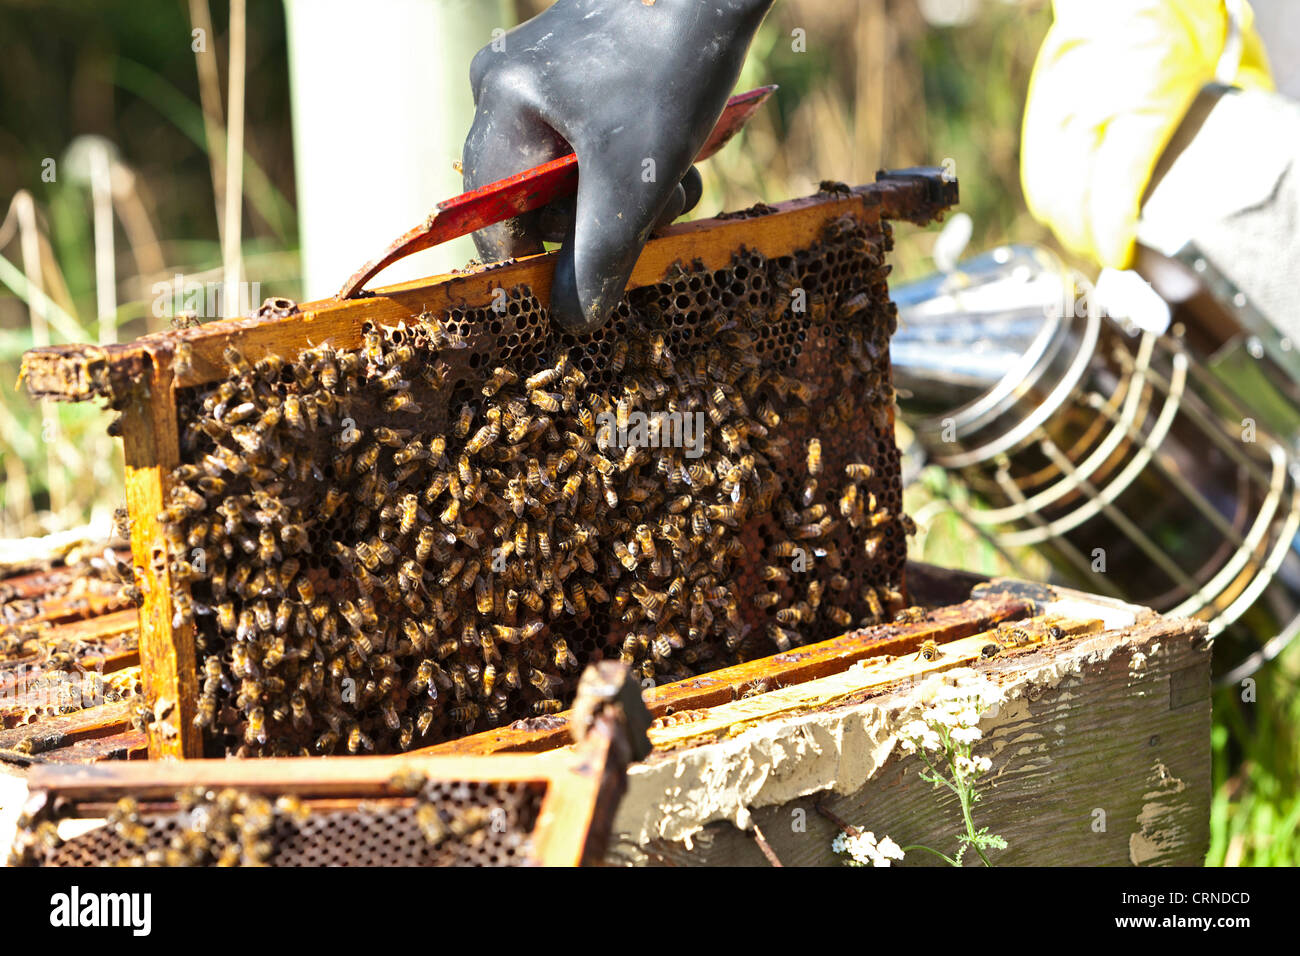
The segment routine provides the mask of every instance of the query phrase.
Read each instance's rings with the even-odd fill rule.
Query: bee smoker
[[[1154,608],[1165,615],[1201,617],[1217,639],[1216,670],[1220,683],[1236,681],[1272,658],[1300,628],[1300,557],[1295,553],[1300,510],[1291,437],[1281,433],[1297,413],[1276,388],[1267,413],[1260,411],[1261,386],[1240,362],[1213,361],[1198,352],[1198,337],[1177,322],[1161,332],[1103,316],[1092,290],[1045,249],[1007,245],[972,259],[949,272],[893,289],[900,319],[891,354],[900,410],[932,462],[960,477],[973,493],[972,503],[950,502],[980,533],[1004,549],[1031,546],[1048,558],[1057,574],[1079,588]]]

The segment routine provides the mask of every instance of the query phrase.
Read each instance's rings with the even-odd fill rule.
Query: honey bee
[[[708,505],[704,511],[708,519],[721,522],[732,527],[736,527],[740,516],[740,511],[735,504],[728,503],[723,505]]]
[[[294,524],[286,524],[281,530],[281,541],[293,551],[300,552],[305,551],[309,544],[309,536],[303,526]]]
[[[445,436],[438,436],[429,443],[429,458],[436,464],[440,466],[445,466],[446,462],[445,456],[446,440]]]
[[[425,365],[420,371],[421,376],[433,389],[439,389],[443,386],[450,371],[450,366],[444,361],[440,360],[434,363]]]
[[[532,702],[530,708],[533,713],[539,715],[557,714],[564,710],[564,704],[561,700],[548,698]]]
[[[479,706],[472,702],[466,702],[450,707],[449,714],[452,720],[457,723],[463,725],[471,725],[479,716],[481,712]]]
[[[822,474],[822,450],[820,440],[815,437],[808,439],[807,448],[807,468],[809,473],[814,476]]]
[[[996,633],[996,637],[1005,645],[1009,644],[1019,646],[1033,643],[1034,638],[1030,631],[1019,626],[1000,627]]]
[[[877,532],[864,539],[863,544],[863,552],[866,558],[870,561],[875,559],[878,550],[884,539],[884,532]]]
[[[555,666],[563,670],[577,669],[579,662],[569,649],[566,641],[562,638],[553,638],[552,646],[553,659]]]
[[[922,643],[916,656],[928,662],[936,660],[941,656],[941,652],[938,642],[932,639],[929,639]]]
[[[303,403],[298,395],[291,393],[284,398],[284,416],[287,423],[292,427],[300,430],[305,427],[304,410]]]
[[[408,430],[396,430],[382,426],[374,429],[372,436],[378,444],[395,448],[402,448],[412,433]]]
[[[448,504],[441,514],[440,519],[443,524],[448,526],[452,526],[458,523],[460,512],[460,500],[454,497]]]
[[[387,412],[403,412],[417,414],[423,410],[414,400],[409,393],[402,392],[394,395],[385,400],[383,407]]]
[[[374,750],[374,741],[366,734],[362,730],[360,726],[354,723],[349,729],[347,739],[347,748],[349,752],[354,754],[364,750]]]
[[[256,743],[265,745],[267,738],[264,709],[260,706],[256,706],[249,712],[244,737],[246,743],[250,745]]]
[[[530,403],[548,412],[554,413],[560,411],[560,396],[554,393],[538,389],[529,392],[528,396]]]
[[[632,554],[628,547],[624,542],[616,540],[613,544],[613,549],[616,557],[623,566],[629,571],[635,571],[638,565],[638,560],[636,556]]]
[[[868,465],[860,463],[850,463],[845,465],[845,473],[850,479],[857,480],[868,480],[872,477],[873,469]]]
[[[200,697],[193,722],[196,727],[203,729],[213,726],[215,722],[217,710],[217,702],[216,697],[205,693]]]
[[[563,363],[555,367],[544,369],[527,378],[525,382],[525,387],[530,393],[550,386],[560,379],[563,373]]]
[[[926,616],[926,612],[921,607],[908,607],[900,610],[894,617],[895,623],[917,623],[923,621]]]
[[[383,337],[379,330],[371,326],[363,331],[363,344],[362,353],[366,361],[374,365],[382,367],[385,363],[385,358],[383,344]]]
[[[226,346],[223,352],[223,360],[231,369],[236,374],[242,376],[251,375],[253,370],[240,351],[233,346]]]
[[[776,617],[779,622],[783,624],[796,624],[805,619],[805,615],[803,611],[797,607],[789,607],[780,609],[776,613]]]
[[[481,427],[467,443],[465,449],[468,454],[479,455],[496,441],[500,433],[500,426],[495,422],[491,422]]]
[[[1000,645],[994,642],[991,642],[984,645],[981,649],[981,657],[987,659],[998,655],[1002,649]]]
[[[224,601],[217,605],[217,621],[219,629],[226,633],[234,633],[236,626],[236,615],[234,602],[228,601]]]
[[[416,810],[416,821],[422,835],[429,844],[435,847],[441,844],[452,834],[442,819],[436,806],[431,803],[420,803]]]
[[[188,377],[193,371],[193,348],[191,343],[187,341],[181,341],[176,343],[173,354],[172,367],[173,377]]]
[[[849,627],[852,623],[852,616],[846,609],[838,607],[828,607],[825,611],[826,616],[831,619],[832,622],[841,627]]]
[[[469,404],[463,404],[459,411],[457,420],[453,428],[453,434],[458,438],[465,438],[469,433],[475,414],[474,410]]]
[[[383,391],[399,391],[403,392],[408,391],[411,383],[401,377],[401,368],[393,367],[388,371],[376,377],[375,382]]]
[[[769,625],[768,633],[780,651],[783,652],[790,650],[791,646],[798,643],[799,639],[797,634],[776,625]]]
[[[870,587],[865,587],[862,592],[862,598],[868,605],[871,615],[873,621],[882,621],[885,617],[885,611],[876,590]]]
[[[299,729],[309,729],[312,723],[312,718],[307,706],[306,699],[301,692],[295,691],[291,696],[290,702],[293,725]]]

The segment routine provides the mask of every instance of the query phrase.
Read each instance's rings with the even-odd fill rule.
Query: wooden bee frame
[[[536,803],[535,817],[527,831],[528,857],[510,862],[549,866],[575,866],[600,862],[623,785],[629,751],[619,738],[621,731],[616,720],[599,720],[575,750],[544,757],[344,757],[307,760],[280,757],[253,761],[195,760],[184,763],[149,761],[71,766],[47,765],[34,768],[28,780],[27,819],[15,845],[27,862],[51,862],[57,865],[116,863],[128,849],[106,829],[73,836],[60,850],[22,852],[43,820],[105,817],[122,797],[138,802],[143,820],[154,814],[175,817],[177,794],[197,788],[213,793],[226,789],[266,798],[293,797],[322,816],[318,840],[278,839],[298,848],[284,851],[300,866],[343,857],[353,866],[395,862],[362,845],[344,846],[352,833],[377,827],[356,825],[370,814],[410,813],[411,788],[403,783],[415,776],[433,784],[453,785],[466,792],[528,791]],[[165,829],[155,828],[154,848],[165,846]],[[408,855],[420,860],[420,843],[414,840]],[[396,833],[384,845],[400,843]],[[491,862],[505,866],[506,857]]]
[[[79,575],[72,567],[60,566],[6,577],[1,585],[6,612],[13,611],[12,602],[28,606],[14,618],[11,627],[28,633],[19,646],[0,659],[0,760],[20,766],[57,753],[58,759],[93,761],[143,755],[147,749],[146,734],[130,727],[132,703],[122,689],[131,687],[141,678],[138,646],[139,615],[128,599],[115,592],[119,585],[104,589],[105,593],[71,596]],[[75,698],[60,697],[60,688]]]
[[[313,302],[274,317],[233,319],[149,336],[119,347],[67,346],[33,350],[24,357],[23,374],[33,397],[79,402],[100,396],[122,411],[127,497],[132,523],[132,558],[143,599],[140,615],[140,653],[147,705],[154,718],[148,729],[150,757],[201,757],[203,740],[195,722],[199,692],[194,636],[190,625],[174,627],[175,597],[182,587],[170,574],[164,536],[158,517],[168,501],[174,468],[180,460],[177,407],[177,390],[214,381],[228,374],[222,351],[233,345],[252,363],[270,355],[292,360],[303,350],[327,341],[335,348],[358,348],[364,323],[393,324],[415,313],[490,300],[494,289],[526,284],[545,302],[554,264],[549,254],[430,280],[393,285],[358,300]],[[772,258],[811,245],[830,221],[846,215],[871,224],[886,220],[930,221],[957,200],[957,184],[937,168],[881,173],[873,185],[824,193],[760,209],[756,215],[703,220],[671,227],[645,247],[628,286],[632,289],[655,283],[677,262],[697,262],[710,269],[723,267],[742,246]],[[184,351],[189,360],[177,368],[177,350]]]

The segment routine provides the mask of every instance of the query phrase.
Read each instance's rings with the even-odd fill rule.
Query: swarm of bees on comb
[[[741,249],[725,269],[679,264],[661,283],[631,291],[604,328],[581,336],[561,331],[528,288],[499,289],[489,304],[421,314],[393,328],[364,327],[360,349],[311,348],[290,361],[271,356],[252,363],[228,347],[229,378],[181,392],[182,459],[162,522],[168,534],[177,626],[195,627],[202,693],[197,718],[213,754],[390,753],[566,708],[586,662],[621,657],[646,684],[675,680],[891,618],[905,603],[899,588],[910,522],[903,513],[887,354],[897,317],[886,287],[889,227],[846,216],[832,221],[812,247],[776,259]]]
[[[38,596],[26,596],[10,583],[0,582],[0,668],[7,662],[26,660],[37,654],[52,667],[64,667],[73,662],[77,652],[85,648],[54,646],[45,638],[51,624],[42,615],[43,608],[57,603],[61,616],[82,612],[99,613],[128,608],[138,603],[139,597],[132,585],[132,570],[113,552],[105,547],[100,554],[78,550],[69,556],[65,573],[56,573],[53,586],[43,589]]]
[[[272,797],[236,788],[182,790],[161,803],[146,804],[124,796],[109,810],[104,827],[65,840],[59,835],[58,818],[70,808],[61,802],[20,818],[9,861],[10,866],[59,865],[172,866],[437,865],[511,866],[528,862],[543,791],[527,784],[433,781],[417,776],[405,790],[410,799],[379,801],[347,801],[350,805],[313,811],[311,802],[287,795]]]

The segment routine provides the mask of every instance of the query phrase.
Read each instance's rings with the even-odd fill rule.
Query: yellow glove
[[[1064,246],[1105,266],[1121,269],[1131,266],[1141,197],[1159,158],[1199,90],[1214,79],[1228,32],[1228,12],[1222,0],[1054,0],[1055,20],[1039,52],[1030,81],[1022,134],[1021,183],[1031,214],[1050,226]],[[1263,44],[1254,29],[1253,11],[1243,2],[1243,50],[1234,85],[1271,91],[1273,84]]]

